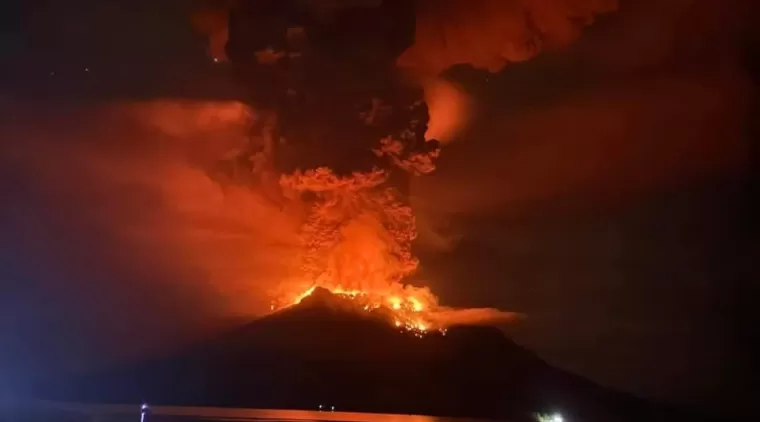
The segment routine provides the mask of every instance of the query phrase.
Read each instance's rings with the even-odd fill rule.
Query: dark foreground
[[[474,419],[461,419],[411,415],[377,414],[349,412],[289,410],[198,407],[152,406],[145,418],[145,422],[247,421],[274,421],[347,422],[462,422],[477,421]],[[5,402],[0,405],[0,420],[9,420],[21,422],[85,422],[118,422],[141,421],[140,405],[94,405],[59,402],[14,400]]]
[[[432,333],[421,338],[398,330],[379,314],[366,312],[351,301],[325,292],[316,291],[298,305],[254,322],[210,341],[171,356],[72,379],[51,380],[28,392],[26,396],[71,403],[149,403],[194,407],[316,410],[320,404],[344,411],[378,414],[414,414],[532,422],[534,413],[549,414],[560,412],[567,421],[600,422],[622,421],[673,422],[677,420],[695,421],[694,417],[597,385],[590,381],[551,366],[529,351],[517,345],[494,327],[451,327],[445,335]],[[281,415],[253,414],[249,416],[274,420],[289,419]],[[320,420],[325,413],[306,413],[308,420]],[[230,420],[246,417],[236,413],[229,416]]]

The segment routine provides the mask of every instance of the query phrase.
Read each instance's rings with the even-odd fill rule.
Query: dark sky
[[[422,224],[446,226],[444,243],[422,234],[423,272],[444,303],[456,306],[490,306],[527,313],[528,318],[508,329],[515,339],[551,362],[606,384],[646,396],[713,409],[741,405],[748,368],[753,316],[750,312],[757,242],[756,197],[756,95],[758,47],[741,27],[751,18],[717,2],[680,0],[665,5],[655,0],[623,3],[618,11],[597,21],[576,43],[492,74],[465,69],[455,74],[479,104],[473,126],[458,141],[445,148],[436,173],[412,187]],[[203,323],[204,312],[186,312],[208,307],[193,280],[168,290],[148,281],[198,276],[153,262],[147,245],[138,253],[108,227],[113,221],[93,222],[103,208],[136,226],[155,217],[150,210],[161,200],[141,187],[175,168],[165,156],[180,149],[172,142],[142,140],[154,135],[123,122],[123,101],[181,97],[210,102],[237,97],[227,64],[214,64],[206,53],[205,41],[190,28],[188,2],[50,2],[24,2],[3,12],[3,123],[5,134],[0,151],[0,310],[0,337],[9,367],[23,368],[49,360],[48,350],[66,350],[58,360],[86,360],[96,349],[100,360],[108,361],[117,338],[166,339],[167,329],[183,333]],[[149,174],[146,178],[119,180],[118,190],[81,189],[98,183],[76,169],[79,146],[91,143],[131,174]],[[192,107],[177,118],[182,134],[195,128]],[[141,304],[167,307],[160,319],[141,317]],[[50,179],[66,189],[49,189]],[[154,161],[165,173],[153,172]]]
[[[709,404],[718,391],[733,393],[747,348],[739,332],[739,308],[748,289],[751,248],[756,232],[749,191],[754,179],[752,109],[756,73],[749,71],[747,49],[726,27],[731,12],[714,6],[656,5],[644,1],[637,5],[623,4],[619,11],[586,30],[584,37],[567,49],[507,68],[500,74],[475,83],[488,105],[464,140],[445,149],[437,173],[419,183],[420,203],[432,203],[429,220],[451,223],[450,232],[464,237],[449,255],[426,265],[444,297],[505,303],[503,307],[528,313],[526,322],[512,326],[515,338],[532,346],[548,359],[603,382],[646,394]],[[469,279],[466,289],[454,280]]]

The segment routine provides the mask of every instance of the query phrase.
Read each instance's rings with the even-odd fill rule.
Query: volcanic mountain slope
[[[124,403],[146,400],[159,404],[225,406],[263,408],[316,409],[320,404],[353,411],[522,419],[534,412],[558,411],[575,421],[616,420],[673,420],[672,416],[638,399],[602,388],[588,381],[553,368],[528,351],[514,344],[497,329],[488,327],[452,327],[445,333],[433,332],[420,336],[399,330],[384,320],[381,313],[363,311],[352,302],[324,291],[317,291],[297,305],[259,320],[206,344],[173,357],[66,383],[65,388],[49,388],[45,395],[50,398],[67,400]]]

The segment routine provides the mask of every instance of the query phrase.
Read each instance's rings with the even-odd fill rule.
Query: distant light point
[[[85,72],[89,72],[91,70],[87,67],[85,68],[84,69]]]
[[[561,414],[557,413],[552,413],[554,414],[536,414],[536,421],[539,422],[565,422],[564,419]]]
[[[215,57],[213,59],[214,63],[219,63],[219,58]]]

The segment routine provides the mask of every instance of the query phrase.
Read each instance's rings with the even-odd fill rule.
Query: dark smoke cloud
[[[220,61],[228,60],[225,49],[229,36],[229,23],[230,11],[239,4],[239,0],[207,0],[196,2],[194,9],[191,14],[191,21],[194,27],[198,32],[207,37],[208,43],[208,52],[210,56]],[[346,8],[367,7],[378,7],[384,0],[298,0],[290,3],[295,7],[310,11],[319,19],[328,23],[336,12]]]
[[[0,149],[0,165],[9,175],[3,178],[2,246],[4,279],[0,323],[0,337],[9,342],[0,353],[7,362],[68,367],[136,356],[186,342],[232,320],[249,319],[268,310],[268,293],[291,269],[298,217],[274,201],[263,187],[224,183],[214,173],[218,161],[244,144],[250,119],[256,117],[242,104],[231,102],[197,102],[168,100],[51,110],[13,106],[14,122],[5,121],[4,143]]]
[[[397,60],[398,66],[424,87],[430,110],[430,127],[425,137],[444,142],[452,141],[467,126],[474,104],[461,88],[439,79],[440,74],[453,66],[465,64],[496,73],[508,64],[531,59],[545,49],[554,49],[565,46],[577,39],[583,28],[593,23],[597,15],[617,9],[617,0],[474,0],[470,1],[452,0],[422,0],[417,2],[417,18],[415,35],[411,45]],[[208,38],[210,55],[220,60],[226,60],[224,48],[228,38],[228,26],[229,10],[235,5],[233,1],[206,2],[193,16],[194,26]],[[378,7],[383,0],[307,0],[294,3],[308,9],[327,23],[334,12],[343,8]]]

